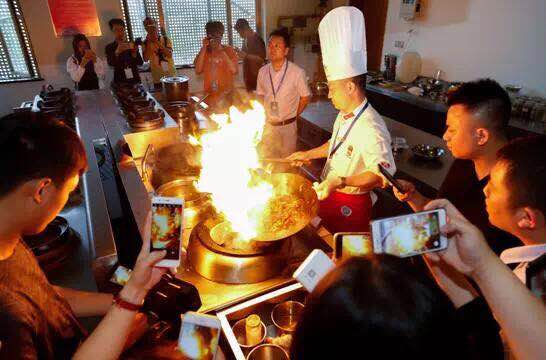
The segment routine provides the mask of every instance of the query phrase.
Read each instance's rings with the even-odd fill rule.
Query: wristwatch
[[[347,186],[346,181],[346,177],[339,177],[341,182],[340,188],[343,188]]]
[[[142,306],[142,304],[135,304],[124,300],[120,297],[120,293],[118,293],[114,296],[113,300],[113,304],[114,304],[123,309],[136,312],[139,311]]]

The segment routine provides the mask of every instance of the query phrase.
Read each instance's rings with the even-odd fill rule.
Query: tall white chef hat
[[[318,28],[325,73],[328,81],[350,78],[367,72],[367,57],[366,46],[365,25],[363,13],[357,8],[350,6],[341,6],[330,11],[321,21]]]

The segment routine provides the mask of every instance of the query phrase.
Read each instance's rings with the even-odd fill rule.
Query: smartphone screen
[[[178,343],[179,349],[184,356],[193,360],[213,360],[217,351],[220,332],[220,323],[218,319],[212,316],[188,313],[184,317],[182,324]]]
[[[127,283],[130,277],[132,270],[129,269],[121,265],[119,265],[116,269],[110,280],[113,283],[123,286]]]
[[[440,234],[440,229],[445,223],[445,210],[440,209],[436,210],[421,212],[413,214],[378,220],[372,222],[373,246],[375,253],[385,253],[401,257],[411,256],[433,251],[441,250],[447,248],[447,239]]]
[[[176,198],[167,198],[155,197],[152,201],[152,215],[151,238],[151,251],[157,251],[166,250],[167,253],[164,259],[158,263],[158,266],[177,266],[174,262],[179,262],[182,233],[183,213],[183,200]]]
[[[335,241],[335,260],[342,260],[354,256],[363,256],[369,254],[373,252],[373,246],[371,237],[371,233],[338,233],[334,235]]]

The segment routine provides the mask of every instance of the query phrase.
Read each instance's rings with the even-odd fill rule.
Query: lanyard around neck
[[[281,87],[285,77],[287,71],[288,65],[288,60],[284,60],[286,61],[284,72],[278,87],[275,89],[272,78],[270,68],[269,71],[269,77],[274,99],[276,100],[276,95],[279,91]]]
[[[336,134],[334,138],[334,142],[331,152],[330,150],[329,158],[331,158],[337,151],[340,147],[346,140],[348,136],[356,122],[364,112],[367,108],[369,106],[369,102],[366,102],[365,106],[362,108],[354,118],[351,123],[348,129],[343,137],[340,141],[340,142],[336,144],[337,135],[338,135],[341,126],[339,126],[336,132]]]

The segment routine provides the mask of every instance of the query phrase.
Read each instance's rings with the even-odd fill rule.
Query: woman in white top
[[[106,68],[106,63],[94,53],[91,49],[89,41],[85,35],[81,34],[75,35],[72,43],[74,51],[74,54],[69,57],[67,61],[67,70],[75,84],[76,90],[92,90],[102,88],[104,87],[104,79]]]

